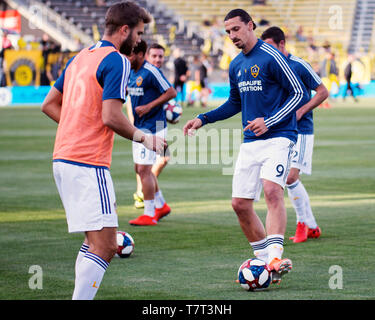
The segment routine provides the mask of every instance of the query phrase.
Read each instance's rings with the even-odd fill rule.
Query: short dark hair
[[[143,38],[137,45],[138,46],[134,47],[133,52],[135,54],[137,54],[141,52],[145,55],[147,50],[147,44],[145,40],[144,42]]]
[[[148,47],[147,52],[148,52],[152,49],[163,49],[161,50],[165,51],[165,48],[161,45],[157,43],[153,43]]]
[[[285,42],[285,36],[284,32],[280,28],[276,26],[272,26],[267,29],[262,33],[261,38],[262,40],[271,39],[277,44],[279,44],[283,39]]]
[[[134,28],[138,23],[142,21],[146,24],[151,22],[151,16],[146,10],[135,3],[130,1],[114,3],[107,11],[105,17],[105,34],[112,35],[121,27],[127,24],[130,28]]]
[[[237,17],[241,18],[239,19],[246,24],[247,24],[251,21],[253,24],[253,30],[257,29],[256,28],[256,25],[252,18],[251,17],[245,10],[241,9],[233,9],[225,16],[224,21],[226,21],[233,18]]]

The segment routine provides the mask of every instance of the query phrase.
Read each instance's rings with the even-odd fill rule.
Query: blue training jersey
[[[139,106],[145,105],[156,99],[172,86],[164,76],[161,70],[148,62],[145,61],[138,71],[131,70],[130,78],[128,88],[128,93],[131,99],[132,109],[134,117],[134,126],[141,130],[153,133],[153,134],[165,128],[167,125],[165,112],[162,105],[155,107],[148,113],[141,117],[135,112],[135,108]]]
[[[299,75],[307,90],[308,91],[309,99],[311,99],[311,91],[316,89],[322,82],[320,78],[314,71],[308,63],[302,59],[291,54],[288,54],[288,60],[290,65],[295,72]],[[299,134],[314,134],[313,117],[313,111],[310,111],[303,116],[297,123],[297,129]]]
[[[96,77],[98,82],[103,89],[103,100],[114,99],[120,99],[124,102],[126,99],[126,87],[128,83],[131,67],[128,59],[117,51],[115,51],[107,55],[100,64],[96,73]],[[62,73],[53,86],[63,94],[65,71],[74,58],[73,56],[67,63]],[[110,41],[102,40],[95,45],[89,48],[90,49],[109,46],[114,46]]]
[[[295,111],[308,101],[308,94],[298,75],[289,67],[286,57],[276,49],[258,38],[256,45],[245,55],[242,51],[230,64],[229,70],[230,90],[230,94],[228,100],[218,108],[198,116],[202,121],[203,125],[228,118],[242,111],[242,122],[243,128],[248,125],[247,121],[262,117],[264,118],[268,131],[257,138],[251,130],[244,131],[244,142],[250,142],[255,140],[272,138],[277,137],[284,137],[289,138],[292,142],[297,142],[297,128]]]

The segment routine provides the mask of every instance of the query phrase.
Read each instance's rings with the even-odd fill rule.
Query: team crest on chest
[[[250,68],[251,74],[255,79],[257,76],[258,76],[260,68],[256,65],[255,65]]]
[[[143,79],[140,75],[136,80],[136,84],[138,87],[142,85]]]

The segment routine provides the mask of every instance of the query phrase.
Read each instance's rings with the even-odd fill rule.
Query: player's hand
[[[183,128],[183,132],[185,136],[188,135],[188,136],[192,136],[194,135],[196,130],[200,128],[202,125],[202,121],[198,118],[194,118],[196,119],[190,120],[188,121]]]
[[[148,149],[155,151],[158,154],[162,154],[167,147],[167,143],[165,139],[154,135],[145,135],[145,138],[142,144]]]
[[[265,124],[264,122],[264,118],[257,118],[251,121],[246,121],[249,123],[244,129],[244,131],[249,130],[250,130],[255,133],[256,136],[259,136],[263,134],[268,131],[268,129]]]
[[[135,108],[135,111],[138,116],[141,117],[150,112],[152,108],[148,105],[142,105],[144,106],[139,106]]]
[[[296,120],[299,121],[302,117],[304,114],[303,110],[300,110],[303,108],[301,108],[297,110],[296,113]]]

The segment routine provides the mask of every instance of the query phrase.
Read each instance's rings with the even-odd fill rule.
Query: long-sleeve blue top
[[[230,64],[229,70],[230,92],[228,100],[223,104],[217,108],[208,112],[197,116],[201,120],[203,125],[226,119],[242,111],[242,124],[244,129],[248,124],[247,121],[251,121],[257,118],[263,117],[268,131],[257,138],[251,130],[244,131],[244,142],[249,142],[260,139],[267,139],[275,137],[285,137],[295,142],[297,141],[297,130],[296,115],[295,111],[309,100],[307,91],[298,75],[291,69],[285,56],[275,48],[259,39],[256,44],[246,55],[242,51]]]

